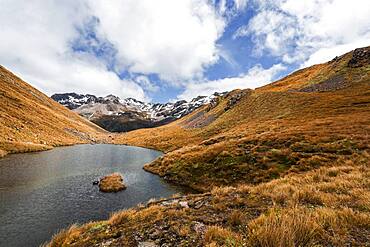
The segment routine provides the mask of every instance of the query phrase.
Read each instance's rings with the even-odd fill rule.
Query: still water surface
[[[166,183],[157,176],[144,171],[142,168],[144,164],[153,160],[162,154],[157,151],[136,147],[100,144],[98,145],[81,145],[58,148],[49,151],[34,153],[9,155],[4,158],[0,159],[0,246],[36,246],[50,239],[52,235],[60,229],[64,228],[73,223],[82,223],[94,220],[106,219],[111,212],[134,206],[141,202],[145,202],[151,198],[167,197],[177,192],[186,192],[182,188]],[[113,172],[121,172],[124,177],[124,181],[128,187],[125,191],[114,193],[100,193],[98,187],[91,185],[93,181],[102,176]]]

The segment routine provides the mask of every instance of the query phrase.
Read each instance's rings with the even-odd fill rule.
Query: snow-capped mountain
[[[55,94],[51,96],[52,99],[63,105],[72,110],[77,108],[85,104],[87,104],[91,102],[97,102],[98,98],[96,96],[88,94],[85,95],[73,93],[65,93],[61,94]]]
[[[106,129],[110,131],[117,131],[115,132],[128,131],[140,128],[154,127],[169,123],[186,115],[198,108],[202,106],[216,101],[217,97],[224,95],[226,93],[215,93],[209,96],[199,96],[189,101],[182,100],[172,103],[148,103],[137,100],[133,98],[120,99],[119,97],[113,95],[109,95],[105,97],[98,97],[88,94],[65,93],[61,94],[55,94],[50,97],[70,109],[74,111]]]

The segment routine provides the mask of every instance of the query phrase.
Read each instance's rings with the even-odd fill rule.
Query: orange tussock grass
[[[101,179],[100,178],[99,187],[100,191],[105,192],[117,192],[126,189],[126,187],[123,181],[123,178],[121,174],[119,173],[115,173],[105,176]]]

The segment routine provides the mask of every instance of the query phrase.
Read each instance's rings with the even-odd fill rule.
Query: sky
[[[256,88],[278,79],[298,69],[330,60],[336,56],[357,48],[370,45],[370,5],[368,0],[183,0],[0,0],[0,64],[4,66],[38,89],[50,96],[54,93],[72,92],[102,96],[113,94],[123,98],[131,97],[148,102],[164,102],[182,99],[188,100],[196,96],[228,91],[239,88]]]

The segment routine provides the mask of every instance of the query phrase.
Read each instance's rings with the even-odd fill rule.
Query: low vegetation
[[[122,175],[119,173],[112,173],[114,174],[107,175],[100,179],[99,186],[100,191],[105,192],[117,192],[126,189],[126,185],[124,184]]]

